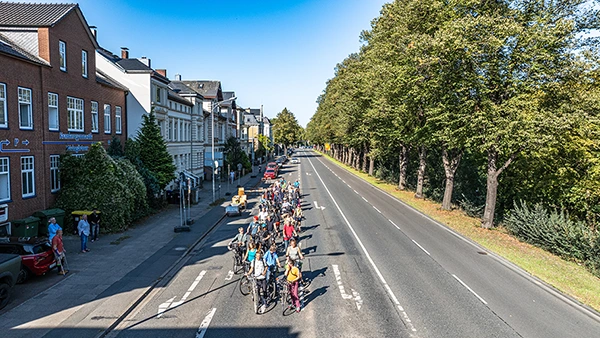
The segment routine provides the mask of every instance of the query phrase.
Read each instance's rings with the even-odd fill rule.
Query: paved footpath
[[[67,276],[59,276],[53,271],[46,276],[36,277],[24,284],[16,286],[11,303],[0,312],[0,331],[3,337],[64,337],[67,333],[71,336],[76,332],[77,337],[94,337],[108,327],[155,282],[159,276],[175,263],[189,247],[223,217],[229,196],[221,196],[227,199],[223,205],[213,208],[209,205],[212,201],[212,191],[210,182],[205,182],[205,187],[200,193],[200,203],[191,207],[191,216],[195,221],[190,232],[174,233],[173,228],[180,224],[180,213],[178,205],[169,205],[167,209],[151,217],[122,233],[101,236],[100,240],[89,244],[90,253],[80,254],[80,245],[78,236],[65,236],[65,244],[70,272]],[[260,178],[247,175],[240,182],[248,191],[259,183]],[[236,194],[238,180],[235,184],[229,185],[230,192]],[[227,182],[222,183],[224,193],[228,187]]]

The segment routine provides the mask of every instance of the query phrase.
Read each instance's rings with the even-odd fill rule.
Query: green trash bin
[[[40,220],[39,218],[32,216],[26,218],[12,221],[11,228],[11,235],[17,237],[38,237],[38,228]]]
[[[56,219],[56,223],[63,228],[65,227],[64,218],[65,212],[61,209],[49,209],[40,211],[34,213],[33,216],[40,218],[40,223],[38,231],[38,236],[48,236],[48,229],[49,219],[53,217]]]

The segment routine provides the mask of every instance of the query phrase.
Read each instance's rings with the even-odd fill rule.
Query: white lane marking
[[[351,190],[352,188],[348,183],[347,185]]]
[[[360,310],[362,306],[363,302],[361,296],[360,298],[360,294],[353,289],[352,290],[351,288],[354,299],[355,302],[358,310]]]
[[[207,314],[203,321],[202,321],[198,330],[196,334],[196,338],[203,338],[216,311],[216,308],[212,308]]]
[[[227,275],[225,279],[227,281],[231,280],[233,278],[234,274],[234,272],[230,270]]]
[[[453,274],[452,276],[466,288],[474,295],[483,303],[486,305],[488,304],[488,303],[466,284],[455,275]]]
[[[346,182],[342,179],[340,178],[343,183],[346,184]]]
[[[368,200],[364,197],[362,197],[363,200],[368,203]]]
[[[422,250],[428,255],[430,255],[430,253],[418,243],[414,240],[411,241],[413,242]]]
[[[160,318],[167,309],[176,307],[184,303],[197,286],[206,273],[206,270],[202,270],[199,274],[194,281],[190,287],[180,300],[176,302],[174,301],[174,297],[170,299],[166,302],[159,305],[158,309],[157,318]]]
[[[357,194],[360,194],[355,190],[353,191]]]
[[[316,200],[315,202],[314,200],[315,208],[318,209],[324,210],[325,208],[324,206],[320,206],[319,208],[319,206]]]
[[[394,225],[399,231],[400,229],[400,227],[394,223],[390,218],[389,221],[392,225]]]
[[[341,276],[338,265],[332,265],[333,267],[334,272],[335,276],[340,292],[343,299],[352,299],[352,296],[346,293],[343,285],[341,280]]]
[[[377,212],[381,214],[382,213],[378,208],[373,205],[372,206]]]
[[[397,298],[389,286],[387,282],[383,276],[368,252],[366,248],[355,231],[345,215],[342,211],[339,205],[326,185],[320,176],[311,160],[308,159],[314,171],[321,182],[349,228],[363,251],[366,257],[372,266],[374,270],[378,276],[382,284],[386,290],[389,296],[392,300],[398,307],[402,314],[405,320],[407,327],[413,332],[417,331],[407,315],[403,308],[399,306],[400,304]]]

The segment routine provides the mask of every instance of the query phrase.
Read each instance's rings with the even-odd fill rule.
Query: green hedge
[[[67,215],[76,210],[89,210],[96,208],[101,211],[102,223],[102,231],[112,232],[125,230],[135,219],[148,212],[148,207],[146,199],[146,188],[141,177],[128,160],[115,160],[108,155],[100,143],[92,145],[89,152],[80,158],[68,155],[62,156],[60,169],[62,187],[57,200],[56,207],[65,210]]]
[[[562,257],[584,263],[595,275],[600,276],[600,235],[597,229],[592,228],[583,222],[571,220],[566,213],[554,210],[550,212],[538,203],[531,208],[522,200],[520,207],[517,203],[505,218],[504,223],[509,232],[523,241],[537,246]]]

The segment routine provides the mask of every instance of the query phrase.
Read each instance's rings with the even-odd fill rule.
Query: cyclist
[[[265,261],[262,256],[262,252],[258,251],[255,258],[251,264],[250,269],[246,275],[248,276],[252,275],[255,279],[256,282],[257,292],[259,295],[261,304],[265,304],[264,297],[263,295],[266,294],[266,276],[268,269]]]
[[[255,258],[256,255],[258,251],[256,246],[254,242],[250,241],[248,244],[248,247],[246,253],[244,257],[244,261],[252,262]]]
[[[235,254],[240,256],[241,258],[243,248],[247,245],[248,237],[245,233],[243,228],[239,226],[238,230],[238,234],[228,243],[228,248],[231,250],[235,250]]]
[[[294,239],[292,238],[297,236],[296,230],[295,229],[289,220],[290,219],[286,219],[284,222],[283,232],[284,248],[286,251],[286,255],[287,257],[287,252],[290,241]]]
[[[288,283],[289,290],[293,304],[296,308],[296,311],[299,312],[301,310],[299,297],[298,296],[298,288],[299,282],[302,276],[301,271],[295,266],[296,264],[294,260],[288,258],[288,262],[286,266],[285,276],[286,276]]]
[[[255,237],[259,229],[260,225],[259,221],[258,220],[258,216],[254,216],[253,221],[249,224],[247,229],[246,232],[248,234],[252,237],[255,242],[256,240],[256,238]]]
[[[264,207],[262,207],[261,210],[258,215],[258,218],[260,222],[265,222],[266,218],[267,218],[268,214],[266,206]]]
[[[297,231],[301,231],[301,222],[303,217],[303,213],[302,209],[300,205],[298,205],[294,211],[293,217],[297,227]]]
[[[276,244],[272,244],[270,247],[269,251],[266,252],[265,257],[265,261],[267,265],[268,269],[266,276],[267,283],[268,282],[269,282],[271,277],[273,277],[273,275],[276,271],[275,269],[277,266],[280,270],[281,268],[281,264],[278,259],[278,256],[276,251],[277,247]]]
[[[286,256],[297,263],[298,268],[301,269],[302,263],[301,263],[304,258],[303,254],[302,254],[300,246],[297,243],[296,239],[292,238],[290,241],[289,245],[286,250]]]

